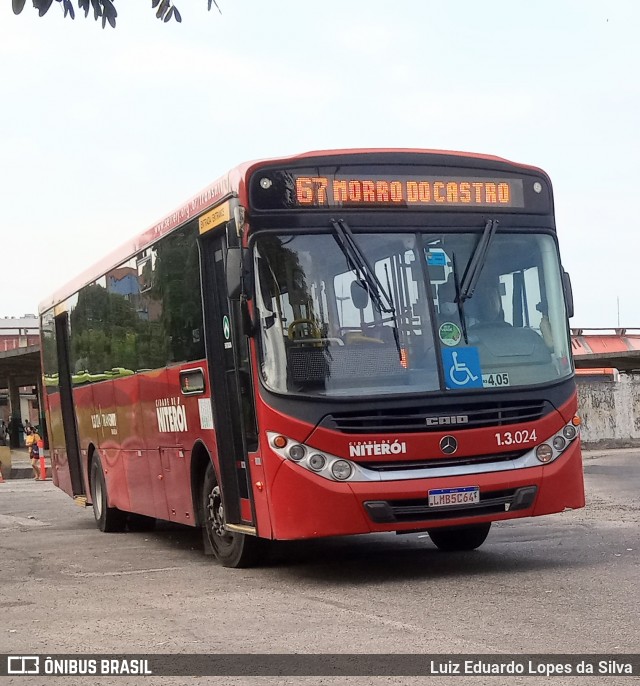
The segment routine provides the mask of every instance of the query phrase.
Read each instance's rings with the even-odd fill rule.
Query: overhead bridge
[[[571,333],[572,350],[577,370],[583,370],[605,368],[614,368],[621,372],[631,373],[640,371],[640,328],[572,328]]]
[[[10,424],[17,430],[11,432],[11,447],[18,447],[20,440],[20,429],[22,422],[20,407],[20,388],[25,387],[37,388],[37,398],[42,399],[41,378],[40,351],[38,336],[37,320],[33,318],[0,319],[0,389],[7,389],[9,404],[9,413],[4,412],[3,416],[10,420]],[[43,425],[42,412],[42,405],[40,401],[40,419],[39,424]],[[43,430],[47,427],[42,426]]]

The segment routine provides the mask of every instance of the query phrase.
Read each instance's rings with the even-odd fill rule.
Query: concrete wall
[[[640,378],[633,375],[620,375],[620,381],[596,381],[592,382],[578,381],[578,400],[579,414],[582,419],[582,441],[585,447],[597,448],[618,447],[633,447],[640,446]]]

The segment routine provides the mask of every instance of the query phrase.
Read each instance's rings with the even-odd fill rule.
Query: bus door
[[[254,532],[256,521],[250,481],[248,453],[257,449],[257,434],[250,369],[248,340],[241,330],[240,303],[228,299],[226,276],[227,237],[224,233],[212,232],[201,237],[202,284],[205,319],[205,336],[218,456],[218,476],[223,494],[226,520],[228,524],[237,525],[237,531]]]
[[[65,312],[55,317],[55,331],[57,343],[60,400],[63,428],[66,447],[66,458],[68,471],[68,482],[71,488],[69,495],[76,497],[85,495],[81,469],[81,462],[72,390],[72,383],[70,365],[69,326],[69,314]],[[62,465],[57,461],[54,469],[59,469]],[[60,483],[63,484],[67,479],[62,479]]]

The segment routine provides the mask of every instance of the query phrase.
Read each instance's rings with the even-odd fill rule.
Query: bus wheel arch
[[[194,522],[196,526],[201,527],[203,523],[203,514],[201,504],[201,497],[202,487],[206,470],[209,463],[213,463],[213,459],[207,447],[201,441],[197,441],[192,448],[190,466],[190,472],[191,492],[194,517]]]
[[[92,486],[92,481],[91,466],[92,460],[94,453],[97,449],[93,443],[90,443],[87,448],[85,461],[84,465],[86,477],[86,484],[88,499],[88,503],[91,504],[92,494],[93,491]]]
[[[253,566],[260,562],[265,550],[266,541],[255,536],[225,530],[224,508],[222,494],[214,462],[209,458],[202,471],[202,464],[198,461],[192,471],[192,479],[196,474],[201,475],[196,490],[199,495],[197,513],[197,519],[202,530],[205,555],[213,555],[224,567],[240,568]]]
[[[106,481],[98,449],[94,449],[91,453],[89,464],[89,483],[94,515],[98,528],[104,532],[120,532],[125,529],[127,518],[127,513],[122,511],[117,508],[109,506],[109,501]]]

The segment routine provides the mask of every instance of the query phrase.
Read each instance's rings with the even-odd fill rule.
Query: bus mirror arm
[[[253,337],[257,329],[256,323],[249,310],[248,301],[247,296],[243,295],[240,298],[241,317],[243,334],[250,338]]]
[[[226,270],[227,293],[230,300],[239,300],[242,290],[242,249],[239,247],[229,247],[227,251]]]
[[[574,315],[574,305],[572,287],[570,276],[567,272],[563,270],[562,274],[562,278],[565,301],[567,313],[567,317],[571,319]]]

